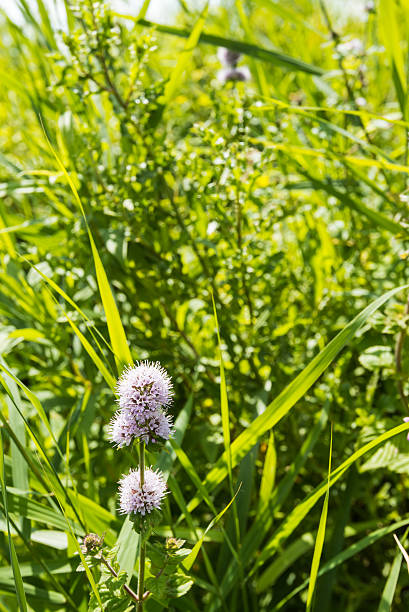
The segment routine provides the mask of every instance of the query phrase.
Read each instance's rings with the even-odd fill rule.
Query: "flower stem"
[[[144,529],[141,525],[140,536],[139,568],[138,579],[138,600],[137,608],[138,612],[143,612],[144,579],[146,549],[146,543],[144,539]],[[144,481],[145,459],[145,443],[140,439],[139,446],[139,460],[140,482],[141,489],[143,489]]]

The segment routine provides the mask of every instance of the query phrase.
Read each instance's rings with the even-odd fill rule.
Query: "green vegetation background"
[[[288,611],[304,610],[314,549],[319,560],[318,528],[328,472],[331,422],[333,427],[332,469],[353,457],[331,487],[321,566],[327,571],[317,580],[313,609],[321,611],[408,610],[409,578],[392,535],[408,524],[409,447],[402,426],[371,446],[371,442],[401,424],[408,411],[405,289],[378,303],[325,352],[325,347],[358,313],[388,291],[408,283],[407,253],[409,226],[405,195],[408,171],[408,63],[409,5],[407,0],[380,0],[352,19],[327,4],[307,0],[231,2],[201,14],[191,2],[181,2],[175,26],[167,28],[146,22],[147,1],[138,19],[116,15],[98,3],[80,2],[80,11],[60,4],[68,19],[65,34],[53,25],[41,0],[33,7],[20,0],[22,21],[14,24],[3,12],[0,28],[0,295],[1,407],[3,464],[0,533],[0,610],[37,610],[86,610],[91,589],[84,573],[75,572],[79,559],[73,538],[91,530],[103,534],[109,547],[119,542],[119,560],[133,584],[136,546],[117,513],[117,480],[137,459],[129,450],[116,451],[107,441],[107,426],[116,408],[112,385],[128,355],[121,320],[133,359],[159,360],[173,377],[175,388],[174,417],[180,416],[174,450],[169,446],[160,459],[170,474],[164,518],[155,538],[176,534],[192,548],[216,513],[224,509],[241,482],[235,504],[207,534],[191,571],[194,586],[183,599],[150,599],[145,609]],[[218,45],[245,52],[239,63],[252,71],[250,82],[221,82]],[[216,304],[228,398],[221,412],[219,356],[212,293]],[[231,462],[219,458],[232,440]],[[299,375],[285,397],[272,402]],[[304,369],[324,349],[310,371]]]

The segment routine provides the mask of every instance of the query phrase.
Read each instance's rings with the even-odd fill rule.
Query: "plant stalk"
[[[146,543],[144,539],[144,529],[141,525],[140,536],[139,568],[138,577],[138,597],[137,612],[143,612],[144,581],[146,548]],[[145,443],[140,439],[139,448],[139,460],[140,482],[141,489],[143,489],[144,481],[145,459]]]

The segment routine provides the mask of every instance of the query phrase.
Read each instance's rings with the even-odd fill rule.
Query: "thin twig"
[[[123,588],[129,596],[137,602],[139,602],[139,600],[138,596],[128,585],[124,584]],[[111,573],[113,576],[118,577],[118,575],[116,571],[115,570],[106,559],[102,556],[101,555],[101,559],[104,564]]]

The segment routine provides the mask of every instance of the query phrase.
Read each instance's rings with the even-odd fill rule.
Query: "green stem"
[[[140,536],[139,570],[138,577],[138,597],[137,612],[143,612],[144,579],[145,567],[146,545],[144,538],[144,529],[141,525]],[[144,482],[145,460],[145,443],[140,439],[139,448],[139,461],[140,483],[141,489],[143,489]]]

